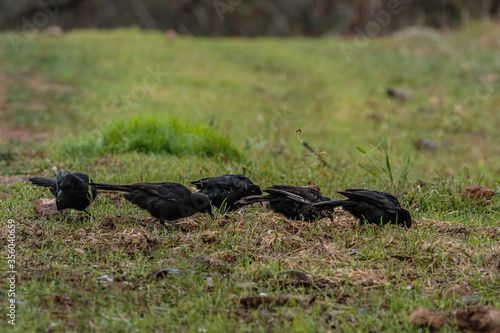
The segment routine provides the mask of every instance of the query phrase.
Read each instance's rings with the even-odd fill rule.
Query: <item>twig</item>
[[[303,146],[307,149],[320,161],[323,166],[331,169],[333,168],[321,157],[319,153],[310,146],[307,142],[303,141],[302,142]]]

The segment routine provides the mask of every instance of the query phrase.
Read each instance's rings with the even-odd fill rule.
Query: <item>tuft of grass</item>
[[[404,156],[403,161],[396,165],[391,157],[390,148],[390,143],[385,151],[381,149],[381,143],[368,152],[359,146],[355,146],[356,149],[367,157],[368,161],[366,164],[361,163],[357,164],[371,175],[383,182],[385,181],[389,187],[396,191],[404,189],[408,184],[410,171],[413,164],[411,157]]]
[[[175,117],[164,119],[152,117],[135,117],[124,120],[116,120],[104,125],[97,136],[89,136],[79,139],[71,139],[65,142],[61,148],[63,155],[70,157],[96,156],[108,153],[122,153],[133,152],[180,155],[196,155],[205,157],[222,156],[234,160],[241,160],[243,156],[228,140],[207,125],[194,125],[181,121]]]

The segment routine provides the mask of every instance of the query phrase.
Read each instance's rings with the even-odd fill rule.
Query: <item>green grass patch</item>
[[[180,155],[197,155],[205,157],[223,156],[232,160],[241,160],[243,156],[237,149],[233,147],[227,139],[207,125],[194,125],[181,121],[175,117],[167,119],[162,119],[155,117],[135,117],[127,120],[116,120],[104,125],[97,136],[89,136],[79,139],[71,139],[65,142],[61,147],[63,154],[70,157],[84,157],[101,155],[107,153],[120,153],[135,152]]]

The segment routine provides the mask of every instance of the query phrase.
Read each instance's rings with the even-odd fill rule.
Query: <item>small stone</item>
[[[393,87],[388,87],[386,91],[388,96],[391,97],[393,97],[399,99],[403,101],[407,101],[410,97],[409,95],[400,89]]]
[[[420,151],[432,151],[436,150],[437,145],[436,144],[434,141],[426,139],[418,139],[415,143],[416,148]]]
[[[197,256],[191,261],[190,265],[193,267],[198,267],[200,266],[207,269],[212,268],[216,268],[227,267],[228,265],[225,261],[208,256]]]
[[[481,297],[477,295],[471,294],[473,295],[466,295],[460,298],[460,301],[467,305],[471,305],[480,303],[481,301]]]

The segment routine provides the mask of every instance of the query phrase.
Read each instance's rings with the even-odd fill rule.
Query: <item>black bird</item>
[[[178,183],[166,182],[161,183],[138,183],[127,185],[93,184],[97,189],[104,190],[128,192],[123,197],[130,202],[149,212],[153,217],[158,218],[164,227],[166,222],[174,226],[178,225],[171,221],[190,216],[196,213],[207,213],[213,216],[208,196],[202,193],[193,193],[186,187]]]
[[[323,196],[318,186],[308,186],[300,187],[284,185],[274,185],[263,190],[270,194],[268,196],[258,195],[246,197],[235,203],[241,207],[250,204],[260,202],[269,202],[267,207],[274,211],[282,214],[288,218],[295,220],[302,220],[310,222],[323,217],[329,216],[325,209],[319,209],[313,206],[313,203],[321,202],[331,200]]]
[[[363,224],[365,220],[369,223],[382,225],[387,224],[396,224],[410,228],[412,222],[410,214],[407,210],[402,208],[397,198],[388,193],[363,189],[348,189],[342,192],[337,192],[348,198],[347,200],[340,200],[326,201],[314,204],[314,207],[321,209],[323,208],[342,207],[354,216],[360,220],[360,224]]]
[[[75,173],[63,171],[58,173],[54,179],[42,177],[35,177],[29,178],[30,182],[38,186],[49,187],[51,193],[55,196],[57,209],[60,211],[70,208],[83,211],[90,215],[90,214],[86,209],[97,196],[97,192],[90,178],[87,174],[76,172]]]
[[[221,176],[205,178],[191,182],[202,193],[206,194],[209,198],[213,206],[222,209],[226,212],[235,210],[239,208],[239,206],[234,204],[245,196],[258,195],[262,194],[260,187],[252,182],[249,178],[239,174],[227,174]]]

